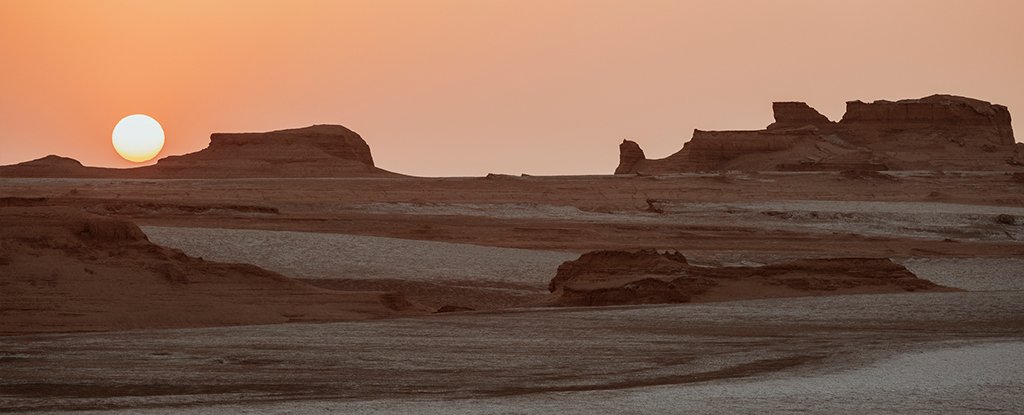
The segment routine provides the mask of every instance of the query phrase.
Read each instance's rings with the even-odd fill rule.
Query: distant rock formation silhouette
[[[212,133],[210,146],[197,152],[160,159],[155,165],[125,169],[86,167],[74,159],[52,156],[14,165],[0,167],[0,177],[89,177],[134,178],[215,178],[278,177],[384,177],[400,175],[376,167],[368,145],[358,134],[340,125],[316,125],[308,127],[257,133]]]
[[[663,159],[645,159],[639,145],[626,139],[620,146],[620,161],[615,174],[658,174],[723,170],[780,171],[835,170],[1017,170],[1024,166],[1024,144],[1015,144],[1009,110],[1004,106],[969,98],[949,95],[935,95],[919,99],[872,102],[850,101],[841,122],[833,122],[803,102],[777,102],[772,105],[776,121],[763,130],[745,131],[696,131],[680,151]]]

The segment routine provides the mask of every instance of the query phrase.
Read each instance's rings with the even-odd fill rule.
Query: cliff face
[[[316,125],[311,127],[256,133],[215,133],[211,135],[211,142],[208,152],[231,152],[247,148],[259,148],[281,150],[287,151],[306,146],[318,149],[331,156],[343,159],[360,162],[368,166],[374,165],[368,144],[356,133],[340,125]],[[264,154],[264,156],[277,157],[288,156],[277,153],[272,154]]]
[[[637,143],[629,140],[623,140],[619,147],[620,151],[620,161],[618,166],[615,171],[615,174],[623,174],[632,172],[637,163],[646,159],[644,152]]]
[[[821,128],[827,128],[836,124],[805,103],[801,102],[775,102],[773,105],[774,116],[776,121],[766,128],[770,130],[775,129],[783,129],[798,128],[808,126],[813,126]]]
[[[368,145],[358,134],[340,125],[318,125],[304,128],[257,133],[212,133],[210,146],[199,152],[162,159],[151,169],[161,175],[179,177],[191,177],[199,174],[209,177],[348,177],[390,175],[394,174],[375,167]]]
[[[779,102],[772,104],[776,120],[764,130],[711,132],[696,130],[691,140],[678,152],[664,159],[638,159],[627,165],[620,163],[617,174],[638,173],[657,174],[721,170],[826,170],[862,169],[877,170],[1016,170],[1024,163],[1024,145],[1015,145],[1009,112],[1006,107],[974,99],[947,95],[935,95],[919,99],[866,103],[859,101],[848,102],[846,113],[840,122],[833,122],[803,102]],[[630,149],[630,159],[643,152],[638,146]],[[620,159],[625,160],[626,155],[620,147]]]
[[[850,130],[849,139],[866,144],[883,141],[889,138],[899,138],[899,134],[913,133],[939,135],[967,143],[997,145],[1014,145],[1014,139],[1009,111],[1005,106],[992,104],[978,100],[947,95],[935,95],[920,99],[892,101],[876,101],[872,103],[853,101],[847,103],[847,110],[839,124]]]
[[[303,128],[254,133],[216,133],[211,135],[210,146],[200,151],[178,156],[169,156],[158,161],[156,165],[125,169],[85,167],[75,160],[54,156],[10,166],[0,166],[0,177],[100,177],[123,178],[218,178],[281,177],[384,177],[400,175],[375,167],[368,144],[358,134],[340,125],[316,125]]]

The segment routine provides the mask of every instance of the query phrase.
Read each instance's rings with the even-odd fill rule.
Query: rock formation
[[[125,169],[85,167],[75,160],[54,156],[15,165],[0,167],[0,177],[101,177],[124,178],[222,178],[245,177],[384,177],[400,175],[375,167],[369,146],[358,134],[340,125],[316,125],[310,127],[258,133],[216,133],[211,135],[210,146],[200,151],[179,156],[169,156],[158,161],[156,165]]]
[[[774,116],[776,121],[768,126],[767,129],[787,129],[798,128],[806,126],[813,126],[821,128],[831,127],[835,124],[826,117],[805,103],[801,102],[775,102],[773,105]]]
[[[646,159],[644,152],[636,142],[628,140],[623,140],[619,147],[620,151],[620,159],[619,164],[615,171],[615,174],[624,174],[632,172],[637,163]]]
[[[646,249],[633,251],[595,251],[584,254],[577,260],[562,263],[549,286],[554,298],[548,304],[563,306],[592,306],[721,301],[778,297],[921,291],[957,291],[919,278],[902,266],[884,258],[850,258],[804,259],[753,267],[709,267],[690,265],[682,254]]]
[[[812,170],[1017,170],[1024,165],[1024,144],[1015,144],[1010,115],[1006,107],[974,99],[948,95],[935,95],[924,98],[898,101],[848,102],[846,113],[840,122],[833,122],[803,102],[777,102],[773,104],[775,122],[762,131],[696,131],[680,151],[666,158],[654,160],[636,157],[643,151],[634,143],[620,145],[620,162],[615,174],[644,173],[649,174],[725,170],[789,171]]]
[[[0,307],[0,334],[139,329],[276,323],[295,321],[328,321],[353,320],[425,313],[429,311],[407,301],[398,294],[378,292],[351,293],[317,288],[251,265],[217,263],[187,256],[181,252],[152,244],[138,227],[129,221],[84,213],[79,209],[55,207],[0,206],[0,286],[4,287]]]

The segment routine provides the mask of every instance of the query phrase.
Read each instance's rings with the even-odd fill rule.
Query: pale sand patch
[[[919,277],[929,280],[938,284],[973,291],[1024,291],[1024,258],[908,258],[899,262]]]
[[[490,247],[476,245],[343,234],[233,229],[148,227],[141,227],[153,243],[182,250],[189,255],[220,262],[250,263],[291,277],[313,279],[399,279],[413,281],[473,281],[546,287],[561,263],[577,258],[578,254],[553,251]]]

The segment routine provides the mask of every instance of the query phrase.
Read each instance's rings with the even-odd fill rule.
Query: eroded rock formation
[[[680,151],[663,159],[636,159],[642,151],[635,143],[627,149],[620,145],[620,164],[615,172],[619,174],[637,173],[656,174],[724,170],[790,171],[811,170],[1017,170],[1024,165],[1024,144],[1015,144],[1010,115],[1006,107],[974,99],[948,95],[935,95],[919,99],[866,103],[859,101],[848,102],[846,113],[840,122],[833,122],[803,102],[779,102],[772,104],[776,121],[763,130],[749,131],[696,131]]]
[[[957,291],[919,278],[904,267],[884,258],[849,258],[803,259],[761,266],[711,267],[690,265],[680,252],[662,252],[652,249],[631,251],[594,251],[582,255],[579,259],[562,263],[548,288],[553,294],[552,305],[571,306],[592,306],[722,301],[779,297],[922,291]]]
[[[318,288],[251,265],[218,263],[188,256],[179,251],[152,244],[135,224],[125,220],[83,213],[80,209],[55,207],[0,206],[0,286],[4,287],[0,311],[0,334],[112,330],[280,323],[294,321],[325,321],[354,320],[424,313],[428,311],[396,294],[379,292],[342,292]]]
[[[619,164],[615,171],[615,174],[624,174],[633,171],[636,164],[641,161],[646,159],[644,152],[636,142],[628,140],[623,140],[619,147],[620,151],[620,159]]]
[[[53,156],[15,165],[0,167],[0,177],[107,177],[130,178],[221,178],[244,177],[341,177],[400,176],[375,166],[369,146],[358,134],[340,125],[317,125],[309,127],[257,133],[216,133],[211,135],[210,145],[205,149],[193,153],[163,158],[154,165],[127,169],[85,167],[73,159]]]

